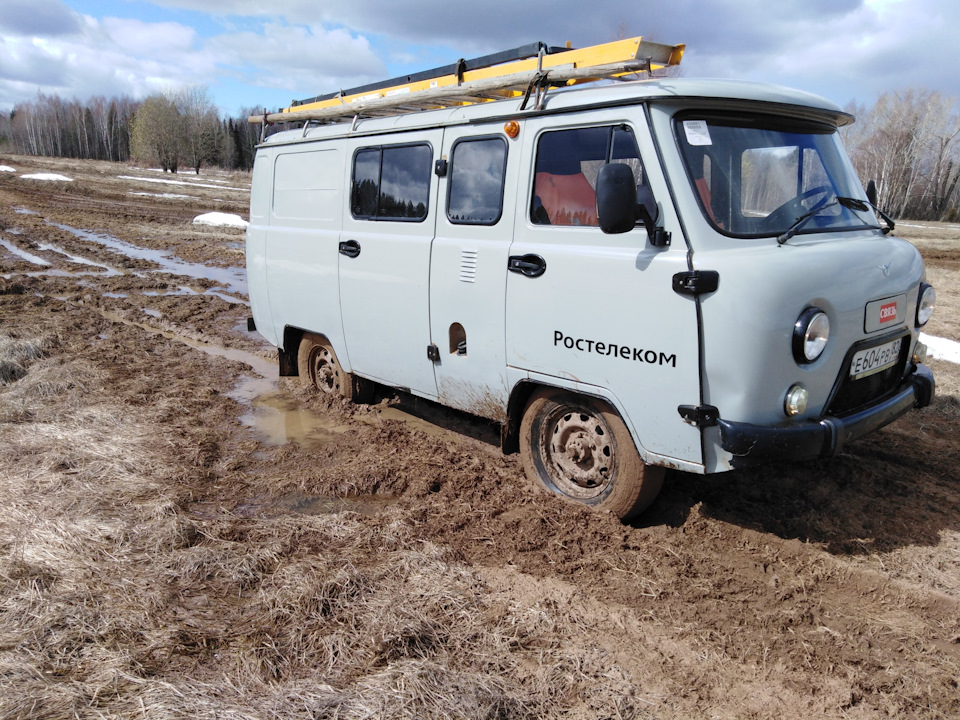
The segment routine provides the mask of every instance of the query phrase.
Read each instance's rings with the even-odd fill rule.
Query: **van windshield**
[[[675,131],[691,184],[705,216],[720,232],[735,237],[778,236],[790,229],[801,216],[812,213],[794,233],[801,234],[880,226],[871,208],[861,210],[847,202],[838,202],[837,198],[866,198],[834,127],[827,125],[771,116],[738,116],[704,113],[685,113],[675,119]]]

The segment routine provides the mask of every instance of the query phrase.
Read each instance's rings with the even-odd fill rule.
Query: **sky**
[[[139,0],[0,0],[0,112],[43,94],[84,101],[96,96],[142,98],[159,91],[199,83],[224,115],[236,116],[245,108],[279,109],[302,99],[535,42],[581,47],[639,35],[658,42],[687,45],[681,68],[684,76],[737,78],[776,83],[817,93],[842,106],[855,102],[869,107],[882,93],[921,88],[960,98],[960,3],[956,0],[662,0],[658,3],[633,0],[554,0],[534,3],[521,0],[480,0],[470,3],[447,0]]]

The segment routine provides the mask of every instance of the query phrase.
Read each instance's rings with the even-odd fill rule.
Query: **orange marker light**
[[[507,136],[513,139],[517,137],[519,133],[520,127],[518,122],[514,121],[507,121],[504,126],[504,131]]]

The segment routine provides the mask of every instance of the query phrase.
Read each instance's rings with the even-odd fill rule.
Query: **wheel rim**
[[[567,407],[558,409],[546,418],[540,440],[541,456],[550,479],[559,491],[573,498],[586,499],[597,497],[607,491],[614,476],[616,459],[613,434],[602,418],[593,413]]]
[[[323,347],[319,347],[314,350],[311,365],[312,379],[315,386],[324,393],[328,394],[339,393],[339,388],[338,375],[336,363],[330,350]]]

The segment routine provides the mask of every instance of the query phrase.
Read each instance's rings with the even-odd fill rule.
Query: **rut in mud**
[[[960,374],[955,364],[932,360],[939,393],[933,407],[911,414],[829,460],[704,478],[671,472],[655,505],[632,526],[560,501],[525,481],[517,458],[500,455],[495,426],[410,397],[381,394],[370,407],[328,402],[293,379],[277,380],[275,353],[244,328],[249,309],[235,271],[243,265],[243,231],[194,226],[191,218],[212,210],[247,215],[245,194],[231,189],[250,184],[245,176],[188,176],[173,190],[119,176],[157,178],[157,173],[116,165],[3,157],[21,172],[49,171],[75,178],[70,185],[0,177],[0,498],[0,717],[419,718],[957,717],[960,713]],[[960,227],[927,225],[902,229],[924,254],[941,302],[927,332],[957,341]]]

